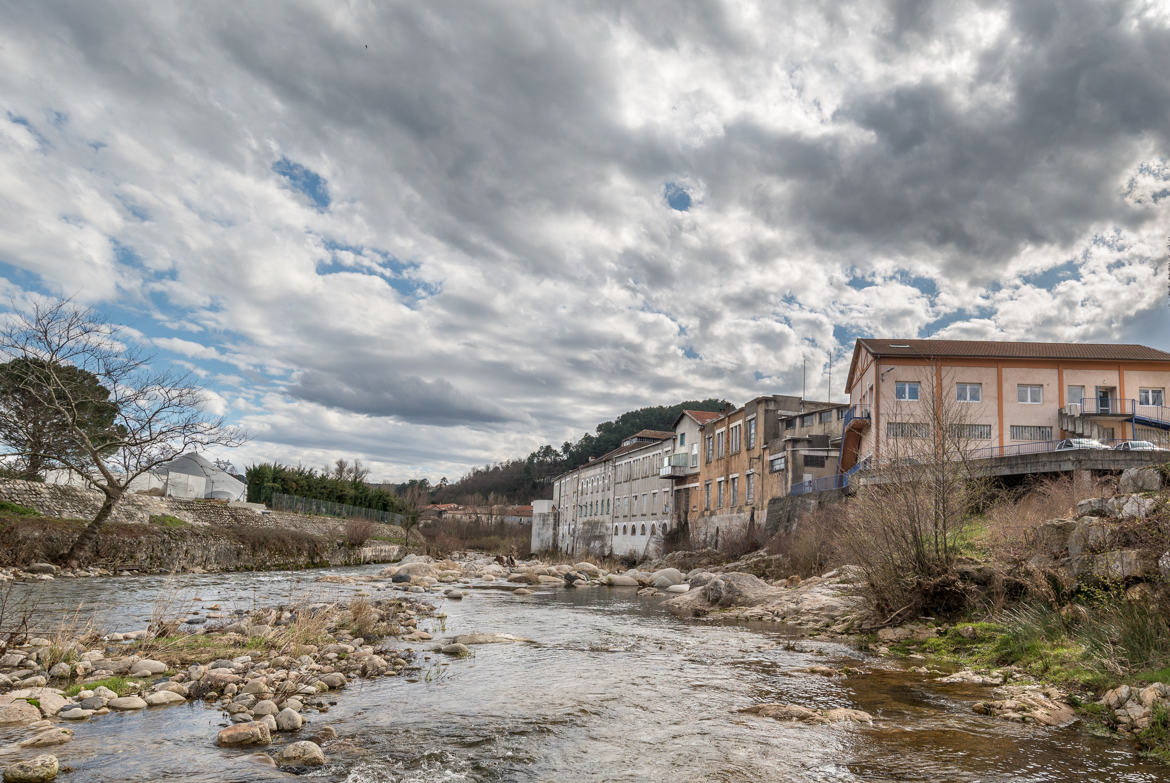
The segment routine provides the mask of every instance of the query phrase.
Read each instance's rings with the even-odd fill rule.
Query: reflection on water
[[[806,666],[858,664],[859,653],[835,644],[802,642],[793,649],[781,637],[738,628],[684,623],[663,613],[655,600],[616,590],[551,591],[524,598],[486,589],[461,602],[445,602],[447,635],[475,631],[508,633],[535,639],[536,645],[478,645],[474,658],[452,661],[431,655],[418,682],[392,678],[361,683],[342,692],[328,715],[312,715],[303,735],[328,722],[347,743],[327,749],[331,763],[308,778],[355,783],[418,781],[981,781],[1170,781],[1163,769],[1137,760],[1125,746],[1077,731],[1031,728],[975,715],[969,706],[984,690],[940,685],[877,660],[860,661],[872,674],[843,680],[792,671]],[[256,765],[245,753],[216,749],[212,740],[223,719],[220,711],[193,705],[108,717],[77,727],[77,738],[58,753],[74,770],[68,781],[218,781],[289,780],[292,775]],[[313,594],[342,596],[356,588],[295,581],[304,573],[182,577],[182,595],[239,607]],[[120,629],[141,627],[149,617],[152,595],[164,588],[161,580],[132,579],[45,582],[41,606],[70,607],[85,593],[101,598]],[[812,707],[852,706],[876,715],[875,725],[796,726],[737,713],[757,701],[784,701]]]

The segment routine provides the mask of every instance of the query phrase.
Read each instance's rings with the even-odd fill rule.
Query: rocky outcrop
[[[1117,731],[1124,735],[1135,736],[1151,726],[1157,714],[1163,714],[1170,709],[1170,687],[1163,683],[1155,683],[1141,688],[1122,685],[1105,693],[1099,702],[1108,712]]]
[[[1067,726],[1078,720],[1075,710],[1067,701],[1067,695],[1055,688],[1044,688],[1034,685],[1013,685],[997,688],[995,694],[1004,698],[976,702],[972,708],[975,713],[992,716],[1023,723],[1032,723],[1048,726]]]
[[[762,703],[740,710],[740,712],[776,720],[809,724],[824,724],[842,722],[848,722],[872,724],[873,716],[864,711],[847,708],[815,709],[784,703]]]

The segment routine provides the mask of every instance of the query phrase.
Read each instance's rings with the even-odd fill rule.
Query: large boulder
[[[639,583],[636,578],[627,574],[611,574],[607,576],[606,581],[609,586],[624,587],[638,587]]]
[[[29,724],[41,720],[42,716],[37,707],[24,701],[13,701],[12,703],[0,705],[0,726],[9,726]]]
[[[1111,516],[1115,514],[1116,510],[1115,504],[1113,498],[1089,498],[1079,502],[1077,506],[1077,516]]]
[[[396,578],[404,575],[413,578],[429,577],[436,578],[437,574],[436,570],[432,564],[425,562],[421,562],[416,561],[399,565],[394,575]]]
[[[3,777],[4,783],[42,783],[53,780],[57,775],[59,768],[58,759],[54,756],[45,754],[29,760],[16,762],[5,769]]]
[[[754,606],[767,600],[773,590],[769,585],[751,574],[734,572],[719,575],[702,587],[703,596],[709,603],[720,607],[743,606]]]
[[[652,573],[650,579],[651,585],[658,589],[663,589],[680,584],[684,581],[683,575],[677,568],[664,568]]]
[[[282,749],[276,754],[275,761],[281,766],[306,767],[312,767],[323,766],[326,762],[326,758],[321,748],[314,742],[305,740],[292,743]]]
[[[39,707],[40,712],[46,717],[51,717],[57,714],[68,702],[59,691],[48,688],[40,687],[38,688],[28,688],[12,691],[0,696],[0,704],[18,701],[35,702]]]
[[[1156,572],[1156,565],[1150,562],[1151,558],[1146,551],[1138,549],[1120,549],[1100,553],[1092,557],[1089,561],[1089,572],[1094,576],[1103,580],[1114,581],[1144,578]]]
[[[264,723],[256,721],[231,725],[221,730],[217,736],[217,745],[225,747],[236,747],[258,745],[268,745],[271,741],[271,733],[268,727]]]
[[[1143,467],[1139,468],[1130,468],[1123,471],[1120,478],[1118,489],[1120,494],[1130,494],[1157,491],[1163,488],[1164,480],[1161,472],[1155,467]]]

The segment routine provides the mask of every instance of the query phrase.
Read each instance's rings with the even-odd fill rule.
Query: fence
[[[343,518],[362,518],[390,524],[401,524],[404,518],[402,514],[365,508],[324,500],[308,498],[280,493],[274,493],[268,506],[274,510],[289,511],[303,514],[329,516]]]

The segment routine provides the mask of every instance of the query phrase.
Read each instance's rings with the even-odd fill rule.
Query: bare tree
[[[73,544],[65,560],[74,565],[86,555],[131,482],[181,454],[214,446],[237,446],[245,441],[244,433],[203,410],[204,394],[187,376],[152,368],[149,356],[119,342],[114,328],[90,310],[77,307],[67,300],[48,305],[35,304],[30,311],[14,313],[0,335],[0,351],[10,359],[32,360],[45,369],[28,379],[24,391],[53,413],[69,434],[70,447],[45,455],[104,493],[101,508]],[[88,411],[109,404],[116,410],[112,426],[96,430],[90,425]],[[79,385],[70,381],[73,373],[68,367],[91,373],[101,385]],[[103,399],[88,399],[86,389],[100,389]]]
[[[423,487],[418,483],[412,483],[406,488],[403,498],[405,505],[402,526],[405,532],[404,545],[409,550],[411,533],[415,530],[421,517],[423,507],[427,501],[428,497]]]
[[[980,457],[980,449],[990,445],[992,426],[975,415],[983,407],[958,401],[945,390],[954,388],[940,373],[928,383],[922,383],[921,399],[895,403],[880,423],[881,457],[862,482],[856,497],[850,504],[841,544],[848,559],[863,568],[876,608],[899,615],[914,610],[935,608],[961,596],[948,596],[945,592],[955,588],[952,567],[973,514],[988,497],[989,481],[972,462]]]

